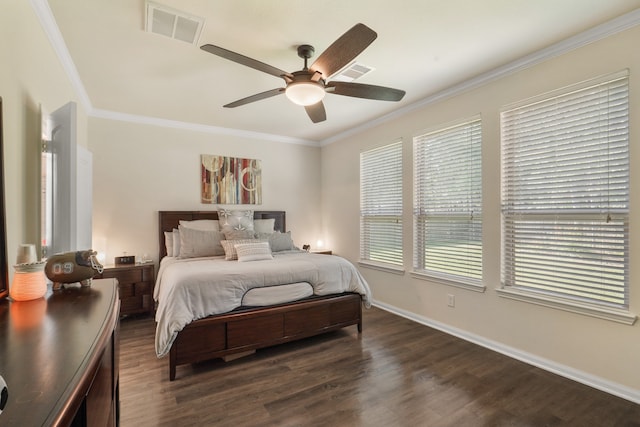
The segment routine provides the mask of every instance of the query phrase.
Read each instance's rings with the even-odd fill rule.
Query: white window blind
[[[361,260],[377,262],[400,266],[403,266],[402,232],[402,140],[388,145],[361,153],[360,158],[361,213],[360,224],[360,252]]]
[[[572,300],[628,309],[628,262],[629,164],[628,112],[628,79],[627,72],[567,89],[505,110],[501,115],[502,155],[502,185],[503,243],[502,276],[503,286]]]
[[[458,282],[482,286],[482,184],[481,161],[481,118],[474,118],[465,122],[419,136],[414,139],[414,271]]]

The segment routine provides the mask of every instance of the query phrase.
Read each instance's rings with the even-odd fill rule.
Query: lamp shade
[[[306,106],[315,104],[321,101],[324,97],[326,93],[323,85],[319,82],[307,81],[303,81],[299,82],[293,82],[288,84],[285,93],[288,99],[297,105]]]
[[[15,301],[24,301],[31,300],[43,297],[46,293],[47,287],[44,271],[45,262],[35,262],[37,263],[19,264],[13,267],[16,269],[9,292],[11,297]]]

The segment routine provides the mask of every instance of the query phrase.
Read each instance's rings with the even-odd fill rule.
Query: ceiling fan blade
[[[277,77],[284,77],[284,76],[293,77],[290,73],[259,61],[240,54],[211,44],[206,44],[200,47],[200,48],[205,51],[248,67],[258,70]]]
[[[326,120],[326,112],[322,101],[319,101],[318,103],[304,107],[307,113],[313,123],[318,123]]]
[[[236,101],[228,104],[224,105],[225,108],[233,108],[264,99],[275,96],[281,94],[285,92],[285,88],[278,88],[256,94]]]
[[[358,55],[368,47],[377,37],[377,33],[362,23],[358,23],[335,41],[317,58],[310,68],[313,71],[318,71],[322,73],[324,79],[328,79],[333,74],[341,69],[349,63]]]
[[[339,95],[376,100],[393,101],[399,101],[405,96],[405,91],[386,87],[348,82],[329,82],[326,84],[327,92]]]

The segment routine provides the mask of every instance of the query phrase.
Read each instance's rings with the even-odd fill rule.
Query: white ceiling
[[[640,8],[640,0],[273,0],[155,0],[162,4],[206,19],[204,29],[196,45],[145,32],[145,0],[47,0],[66,50],[93,110],[223,128],[232,132],[256,132],[296,140],[321,142],[398,110],[402,111],[436,94]],[[378,37],[356,60],[376,69],[357,82],[403,89],[407,95],[398,103],[367,100],[328,94],[325,98],[327,121],[316,124],[311,123],[302,107],[294,105],[283,95],[231,109],[221,107],[225,104],[256,93],[284,86],[283,80],[202,51],[198,46],[208,43],[220,46],[288,71],[301,70],[303,63],[296,53],[297,44],[312,44],[316,50],[316,56],[358,21],[378,32]],[[46,0],[31,0],[46,6]]]

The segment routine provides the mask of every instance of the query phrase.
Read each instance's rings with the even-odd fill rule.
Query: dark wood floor
[[[563,378],[376,308],[365,311],[364,331],[359,337],[355,326],[322,336],[259,351],[254,355],[228,363],[216,361],[178,367],[176,382],[168,381],[168,359],[156,359],[154,349],[154,321],[150,318],[129,318],[121,321],[121,363],[120,368],[121,426],[126,427],[162,426],[498,426],[640,426],[640,406]]]

